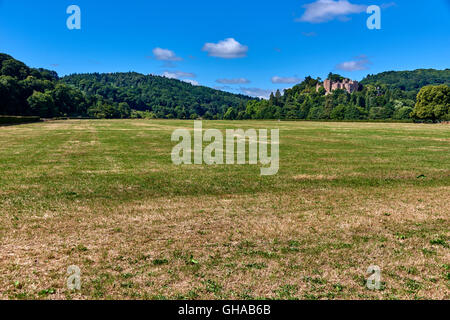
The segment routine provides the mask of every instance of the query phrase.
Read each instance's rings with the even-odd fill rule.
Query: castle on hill
[[[345,90],[350,94],[358,90],[360,85],[358,81],[355,81],[347,78],[343,78],[343,79],[336,81],[335,81],[331,79],[327,79],[322,83],[319,82],[316,87],[317,92],[322,86],[325,90],[327,95],[332,93],[332,91],[340,89]]]

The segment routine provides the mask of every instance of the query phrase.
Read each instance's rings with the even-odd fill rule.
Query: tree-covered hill
[[[248,102],[245,112],[230,113],[236,115],[235,119],[295,119],[318,120],[413,120],[446,121],[450,119],[450,103],[448,99],[450,69],[445,70],[422,70],[399,72],[390,72],[369,76],[363,80],[363,84],[360,89],[351,93],[341,89],[335,90],[328,96],[323,88],[317,90],[316,85],[321,80],[308,77],[301,83],[290,89],[285,90],[283,96],[279,91],[268,100]],[[424,97],[420,103],[416,103],[419,91],[426,88],[422,96]],[[331,78],[337,81],[343,77],[331,74]]]
[[[0,115],[10,115],[50,117],[134,118],[223,119],[296,119],[319,120],[383,120],[387,119],[402,120],[416,119],[438,121],[450,119],[450,105],[449,99],[450,69],[442,70],[425,69],[412,71],[388,72],[368,76],[363,80],[360,89],[352,93],[339,89],[327,95],[323,88],[317,90],[316,85],[321,80],[308,77],[301,83],[282,92],[278,91],[267,100],[253,99],[247,96],[234,94],[163,77],[136,73],[75,74],[61,78],[54,71],[32,68],[6,54],[0,54]],[[336,80],[344,79],[340,75],[330,74],[329,78]]]
[[[59,79],[57,72],[44,69],[37,69],[29,67],[9,55],[0,53],[0,115],[12,115],[50,117],[80,117],[113,118],[145,117],[156,118],[176,118],[185,119],[201,117],[215,119],[221,119],[229,108],[244,109],[247,102],[253,99],[247,96],[234,94],[200,86],[194,86],[188,83],[163,77],[135,73],[89,74],[76,74]]]
[[[399,89],[403,91],[415,91],[416,93],[423,87],[429,85],[436,85],[445,84],[450,85],[450,69],[441,70],[429,69],[419,69],[412,71],[390,71],[368,76],[360,82],[364,85],[372,84],[373,85],[382,84],[386,85],[390,89]]]
[[[239,108],[239,105],[244,106],[251,98],[247,96],[234,94],[217,90],[202,86],[195,86],[182,81],[159,76],[147,75],[131,72],[130,73],[86,74],[76,74],[64,77],[60,80],[66,84],[71,85],[83,91],[89,96],[101,95],[104,99],[117,103],[126,103],[131,109],[141,111],[148,111],[160,118],[194,118],[203,116],[221,118],[230,107]]]

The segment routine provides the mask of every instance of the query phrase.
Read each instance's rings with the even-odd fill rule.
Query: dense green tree
[[[338,74],[334,74],[330,72],[328,75],[327,79],[332,81],[334,82],[338,82],[343,80],[345,78],[343,77],[342,76]]]
[[[35,91],[28,99],[28,103],[34,115],[38,115],[41,117],[48,118],[56,116],[56,110],[53,98],[50,92],[43,93]]]
[[[23,104],[21,91],[21,86],[19,85],[19,81],[15,78],[10,76],[0,75],[0,113],[6,115],[19,115],[21,110],[23,109]]]
[[[23,63],[14,59],[9,59],[2,62],[2,66],[0,71],[2,75],[9,76],[22,80],[26,78],[29,74],[30,72],[30,68],[29,68]]]
[[[91,117],[102,119],[119,119],[125,117],[121,114],[121,110],[117,107],[116,107],[112,104],[105,102],[99,101],[96,105],[88,109],[88,115]]]
[[[211,120],[213,119],[213,115],[209,112],[211,111],[208,111],[204,114],[203,119],[207,120]]]
[[[223,117],[226,120],[234,120],[236,117],[236,113],[234,109],[232,108],[234,107],[230,107],[226,112]]]
[[[450,110],[450,86],[446,85],[440,85],[438,86],[426,86],[421,89],[417,97],[417,102],[414,109],[413,113],[413,117],[423,120],[449,120]]]
[[[383,107],[372,107],[369,112],[369,119],[374,120],[379,120],[388,119],[387,113],[388,115],[387,109]]]
[[[119,103],[117,108],[120,115],[120,118],[127,119],[125,118],[130,118],[131,114],[131,109],[128,104],[129,103],[123,102],[121,103]]]
[[[393,119],[398,120],[406,120],[411,118],[411,115],[413,111],[413,108],[409,107],[401,107],[397,109],[396,109],[393,115]]]
[[[346,106],[344,105],[339,105],[333,109],[330,114],[330,119],[335,120],[344,120],[345,118],[345,114]]]
[[[52,95],[61,115],[68,116],[84,115],[87,109],[87,105],[85,97],[82,92],[76,89],[66,85],[58,83],[55,87],[56,88],[52,91]]]
[[[363,108],[353,105],[347,105],[345,111],[345,117],[344,115],[345,120],[362,120],[367,119],[367,113]]]
[[[309,113],[307,117],[307,120],[317,120],[324,119],[324,109],[322,106],[319,106],[311,108]]]

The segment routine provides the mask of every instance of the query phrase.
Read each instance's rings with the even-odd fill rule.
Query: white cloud
[[[336,69],[343,71],[357,71],[366,70],[370,67],[367,66],[371,63],[365,55],[361,55],[357,57],[355,57],[355,60],[341,63],[336,66]]]
[[[155,59],[163,61],[180,61],[183,59],[176,55],[174,51],[169,50],[169,49],[168,49],[157,48],[153,49],[153,54],[155,58]]]
[[[206,43],[202,50],[208,52],[208,56],[223,58],[227,59],[240,58],[246,57],[248,51],[248,47],[241,44],[232,38],[227,38],[227,39],[220,41],[217,43]]]
[[[186,80],[181,80],[183,81],[190,84],[194,86],[198,86],[200,85],[199,82],[196,81],[191,79],[184,79]]]
[[[217,83],[224,84],[247,84],[251,81],[245,78],[235,78],[233,79],[220,79],[216,80]]]
[[[267,90],[259,88],[249,88],[241,87],[240,90],[243,94],[254,97],[257,97],[263,99],[269,99],[270,95],[273,91],[271,90]]]
[[[302,81],[302,79],[295,77],[285,77],[274,76],[271,80],[273,84],[291,84],[298,83]]]
[[[397,6],[396,2],[391,2],[387,3],[383,3],[381,6],[382,9],[387,9],[391,7]]]
[[[229,86],[214,86],[216,87],[212,87],[217,90],[226,91],[224,90],[228,91],[235,90],[231,87]]]
[[[164,77],[171,79],[176,79],[192,77],[196,77],[196,75],[192,73],[190,73],[179,71],[170,72],[172,71],[166,71],[161,75]]]
[[[296,21],[315,23],[320,23],[329,21],[333,20],[337,18],[343,20],[348,20],[348,15],[361,13],[365,11],[367,7],[366,5],[358,5],[350,3],[348,0],[318,0],[314,2],[302,6],[306,9],[302,17],[301,17]]]

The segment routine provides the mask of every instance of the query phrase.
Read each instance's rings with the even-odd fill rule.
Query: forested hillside
[[[132,110],[146,111],[154,117],[161,118],[176,118],[185,119],[201,117],[212,118],[221,118],[230,107],[239,108],[239,105],[244,106],[252,98],[242,95],[237,95],[201,86],[194,86],[186,82],[153,75],[144,75],[137,73],[113,73],[103,74],[95,73],[93,74],[78,74],[67,76],[61,79],[63,83],[74,86],[86,93],[87,96],[99,96],[114,103],[126,103]]]
[[[420,69],[412,71],[390,71],[381,73],[374,75],[369,75],[360,82],[364,85],[370,85],[384,84],[390,89],[399,89],[403,91],[414,91],[416,95],[421,88],[427,85],[436,85],[445,84],[450,85],[450,69],[441,70],[429,69]]]
[[[45,118],[67,116],[79,117],[82,116],[88,116],[104,118],[112,118],[129,117],[132,110],[125,105],[115,105],[111,104],[100,96],[89,96],[77,88],[68,85],[61,82],[56,72],[44,69],[38,69],[30,68],[23,63],[6,54],[0,54],[0,115],[39,116]]]
[[[447,94],[450,82],[450,69],[441,71],[437,70],[422,70],[399,72],[390,72],[369,76],[363,80],[361,89],[350,94],[344,90],[336,90],[327,96],[323,88],[316,90],[316,85],[321,80],[308,77],[301,83],[286,91],[282,94],[278,92],[267,100],[249,102],[245,110],[232,111],[228,114],[234,115],[236,119],[295,119],[318,120],[408,120],[412,119],[437,121],[450,119],[448,112],[450,107]],[[417,96],[421,87],[442,84],[437,90],[427,89],[439,95],[434,100],[428,99],[430,105],[425,107],[435,110],[440,109],[434,114],[415,111]],[[339,75],[329,73],[328,78],[336,81],[343,78]]]
[[[0,54],[0,115],[38,116],[47,118],[54,117],[129,118],[227,119],[295,119],[318,120],[382,120],[386,119],[403,120],[415,119],[436,121],[450,119],[449,110],[450,106],[449,97],[450,69],[442,70],[422,70],[395,72],[386,72],[376,75],[369,75],[362,82],[361,88],[351,94],[344,90],[336,90],[327,96],[323,87],[316,91],[316,85],[321,80],[308,77],[301,83],[283,92],[278,91],[267,100],[253,99],[243,95],[238,95],[163,77],[136,73],[76,74],[60,78],[56,72],[44,69],[33,69],[5,54]],[[330,73],[328,78],[338,81],[344,78],[339,75]],[[416,103],[417,97],[420,89],[426,90],[421,95],[422,99]],[[435,88],[427,85],[442,85]]]
[[[205,87],[195,86],[178,80],[155,76],[132,73],[98,74],[71,75],[60,79],[55,71],[30,68],[23,63],[6,54],[0,54],[0,115],[34,115],[46,118],[55,117],[129,118],[133,117],[164,118],[176,118],[185,119],[202,117],[220,119],[230,107],[243,108],[251,98],[246,96],[224,92]]]

